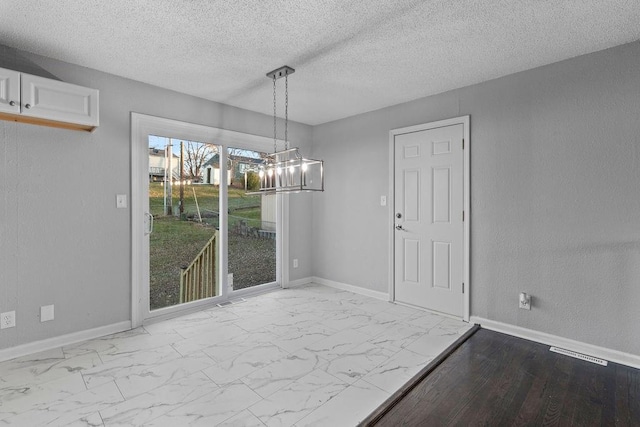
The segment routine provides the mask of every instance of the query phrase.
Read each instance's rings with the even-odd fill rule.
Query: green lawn
[[[188,215],[192,215],[197,213],[196,204],[196,198],[201,212],[208,211],[213,211],[218,212],[219,208],[219,190],[216,186],[203,184],[187,185],[184,188],[184,213]],[[254,208],[258,208],[258,220],[261,195],[247,196],[244,190],[231,187],[228,190],[228,206],[231,213],[242,210]],[[157,182],[153,182],[149,184],[149,198],[151,214],[155,216],[163,215],[164,211],[164,188],[162,184]],[[180,197],[179,199],[180,186],[174,185],[172,189],[172,197],[174,214],[179,211]]]
[[[218,207],[219,193],[216,187],[209,185],[201,185],[185,186],[185,213],[187,218],[197,218],[194,189],[203,219],[203,224],[196,221],[180,219],[176,216],[163,216],[163,203],[164,191],[160,183],[150,183],[149,192],[149,200],[151,211],[154,216],[154,230],[150,237],[150,306],[154,309],[177,304],[179,300],[179,286],[180,268],[189,264],[213,235],[218,225]],[[236,222],[243,221],[250,227],[260,228],[260,208],[261,196],[246,196],[243,190],[229,188],[229,226],[230,234],[228,242],[229,254],[229,272],[234,274],[234,289],[275,281],[275,240],[258,238],[233,234]],[[173,196],[175,213],[179,205],[179,187],[174,187]]]
[[[150,304],[152,309],[173,305],[179,302],[180,267],[189,265],[196,256],[214,234],[215,228],[190,221],[182,221],[174,217],[160,217],[154,219],[154,230],[150,237]]]

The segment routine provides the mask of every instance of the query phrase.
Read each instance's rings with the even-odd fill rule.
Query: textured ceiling
[[[290,119],[313,125],[377,109],[640,39],[640,0],[340,0],[107,0],[60,0],[55,2],[39,0],[0,0],[0,44],[16,48],[212,100],[268,114],[272,112],[272,86],[265,73],[284,64],[297,68],[290,80]]]

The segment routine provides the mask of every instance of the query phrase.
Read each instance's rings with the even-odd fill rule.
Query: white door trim
[[[256,151],[271,151],[273,147],[273,138],[254,135],[133,112],[131,116],[131,195],[130,199],[131,251],[131,323],[133,328],[141,326],[149,313],[149,295],[144,295],[143,284],[148,282],[148,253],[144,253],[144,233],[142,220],[144,213],[148,180],[144,179],[146,173],[141,168],[148,153],[148,135],[167,135],[175,138],[210,143],[227,147],[239,146]],[[288,209],[288,198],[278,195],[280,199],[277,222],[277,282],[281,285],[289,279],[289,264],[281,261],[288,245],[289,238]],[[158,311],[158,315],[168,315],[177,311],[193,309],[202,305],[212,304],[227,296],[227,269],[226,250],[223,250],[220,258],[219,281],[221,288],[222,297],[214,297],[210,299],[183,304],[177,308],[169,308]],[[227,236],[220,233],[221,247],[225,249]],[[221,196],[221,210],[226,211],[226,198]],[[221,185],[226,185],[226,173],[221,173]],[[285,143],[279,139],[277,149],[282,149]],[[222,165],[226,154],[226,150],[222,150]],[[226,218],[221,219],[221,229]]]
[[[388,278],[389,288],[389,301],[395,301],[394,289],[395,285],[395,256],[394,237],[395,175],[395,135],[403,134],[460,124],[463,125],[464,148],[463,153],[463,202],[465,217],[463,224],[464,234],[463,240],[464,250],[463,275],[465,287],[464,292],[464,305],[463,320],[469,322],[470,312],[470,222],[471,217],[470,210],[470,187],[471,183],[470,174],[470,116],[468,115],[439,121],[390,130],[389,135],[389,183],[388,220],[389,274]]]

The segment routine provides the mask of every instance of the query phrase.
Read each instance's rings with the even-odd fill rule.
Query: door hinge
[[[462,292],[464,295],[465,291],[465,285],[466,284],[462,283]]]
[[[463,211],[462,214],[462,220],[464,223],[465,219],[465,211]]]
[[[465,141],[463,137],[462,142],[462,148],[464,151],[465,147]]]

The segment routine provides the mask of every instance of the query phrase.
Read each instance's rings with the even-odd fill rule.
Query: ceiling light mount
[[[289,75],[294,73],[295,69],[291,67],[285,65],[285,66],[280,67],[266,74],[266,76],[270,78],[271,79],[277,79],[288,76]]]

